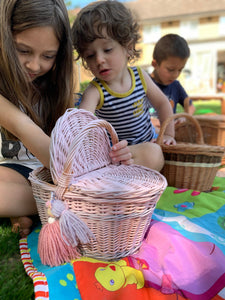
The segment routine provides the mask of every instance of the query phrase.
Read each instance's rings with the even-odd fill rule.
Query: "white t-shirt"
[[[32,169],[36,169],[38,167],[42,166],[41,162],[35,157],[30,152],[20,141],[15,141],[6,139],[6,138],[2,132],[1,131],[0,138],[0,164],[3,163],[14,163],[22,165],[28,167]]]

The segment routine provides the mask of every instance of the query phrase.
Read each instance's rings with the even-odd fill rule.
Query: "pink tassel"
[[[60,229],[62,237],[65,243],[69,243],[73,247],[78,245],[78,243],[85,244],[91,243],[91,239],[95,239],[95,237],[91,231],[85,223],[81,220],[79,218],[75,213],[69,210],[64,202],[60,200],[55,199],[51,201],[51,213],[57,218],[59,218]]]
[[[70,262],[71,260],[76,258],[80,256],[80,254],[75,247],[70,246],[62,239],[60,231],[59,221],[55,220],[53,223],[49,223],[45,224],[42,228],[39,236],[38,247],[38,253],[39,253],[42,264],[47,265],[53,266],[57,266],[66,262]]]

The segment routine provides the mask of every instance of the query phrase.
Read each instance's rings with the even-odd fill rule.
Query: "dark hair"
[[[182,59],[187,59],[190,55],[190,50],[188,45],[185,39],[182,37],[176,34],[168,34],[159,39],[154,48],[153,55],[153,59],[155,59],[158,64],[162,64],[160,63],[165,60],[169,57],[178,57]]]
[[[73,51],[70,26],[67,9],[63,0],[0,0],[0,93],[18,107],[22,108],[26,114],[48,134],[49,134],[54,126],[56,121],[65,111],[71,102],[73,86]],[[33,83],[28,83],[19,61],[14,41],[14,35],[35,27],[40,27],[43,26],[52,26],[60,45],[57,54],[55,64],[49,72],[38,78]],[[37,114],[37,107],[39,111]]]
[[[130,59],[138,58],[141,52],[135,48],[136,44],[140,37],[139,32],[139,28],[138,24],[134,19],[130,11],[121,3],[117,1],[113,0],[103,0],[94,2],[81,9],[76,18],[72,27],[72,35],[73,43],[74,47],[78,54],[77,59],[82,58],[84,52],[86,48],[87,44],[92,43],[96,39],[100,38],[104,38],[103,29],[106,29],[107,35],[114,40],[115,40],[124,47],[131,46],[131,55]]]

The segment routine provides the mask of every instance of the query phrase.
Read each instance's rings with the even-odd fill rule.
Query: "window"
[[[220,17],[219,22],[219,35],[221,36],[225,36],[225,17]]]
[[[161,28],[159,24],[157,25],[152,25],[144,26],[143,31],[143,42],[146,43],[154,43],[158,41],[160,39],[161,35]]]
[[[190,40],[198,38],[198,21],[196,20],[192,21],[181,21],[180,26],[180,35],[186,39]]]

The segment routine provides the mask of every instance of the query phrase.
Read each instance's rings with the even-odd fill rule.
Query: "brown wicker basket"
[[[172,116],[165,121],[162,126],[158,137],[157,142],[162,148],[165,160],[165,164],[161,172],[167,179],[169,186],[173,186],[177,188],[185,188],[200,191],[208,191],[211,187],[217,171],[221,164],[222,157],[224,154],[225,148],[221,146],[213,146],[204,144],[203,140],[202,131],[198,121],[188,114],[184,113],[180,113]],[[191,121],[195,127],[194,131],[196,140],[194,144],[190,143],[177,141],[177,145],[167,145],[163,144],[163,136],[166,128],[169,123],[170,122],[177,118],[185,118]]]
[[[217,146],[225,146],[225,116],[223,115],[197,115],[193,117],[199,122],[203,133],[204,142],[207,144]],[[223,156],[222,160],[222,164],[225,164],[225,156]]]
[[[159,173],[147,168],[135,165],[112,165],[109,154],[110,145],[106,130],[110,133],[113,143],[118,141],[117,135],[111,125],[103,120],[99,120],[90,113],[79,109],[80,110],[68,110],[58,121],[52,133],[51,150],[51,166],[50,171],[45,168],[40,168],[32,172],[29,178],[31,182],[35,199],[42,224],[45,225],[48,221],[49,217],[46,205],[53,197],[60,198],[67,207],[71,211],[83,222],[87,225],[95,237],[89,244],[78,243],[79,252],[83,255],[106,260],[113,260],[121,258],[135,252],[140,246],[150,223],[152,214],[156,204],[167,185],[166,179]],[[89,165],[90,161],[94,163]]]
[[[203,134],[204,142],[209,145],[220,146],[225,146],[225,115],[219,115],[214,113],[212,114],[196,115],[192,116],[199,122]],[[187,121],[187,123],[181,124],[176,125],[176,140],[181,141],[190,142],[194,142],[196,137],[193,123]],[[216,94],[218,95],[206,96],[208,95],[196,97],[191,97],[192,100],[198,100],[205,99],[203,100],[220,99],[222,108],[224,107],[225,100],[224,95]],[[184,104],[185,112],[188,112],[189,98],[186,98]],[[222,165],[225,165],[225,154],[222,159]]]
[[[196,141],[196,139],[200,139],[199,138],[202,134],[200,131],[196,130],[196,125],[197,127],[198,129],[198,123],[197,126],[194,120],[187,118],[181,122],[176,123],[175,126],[175,140],[178,142],[193,143],[193,145]]]

